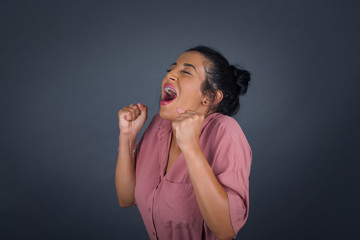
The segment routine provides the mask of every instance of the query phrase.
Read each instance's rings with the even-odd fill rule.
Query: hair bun
[[[238,95],[242,95],[246,94],[248,87],[250,79],[250,73],[246,70],[238,68],[233,65],[230,65],[230,70],[233,74],[233,79],[239,88],[239,92]]]

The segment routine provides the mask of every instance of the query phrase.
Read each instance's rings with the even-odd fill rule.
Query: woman
[[[249,179],[252,152],[244,134],[237,122],[230,116],[236,113],[239,107],[239,96],[246,93],[250,76],[248,71],[239,69],[230,64],[219,52],[204,46],[199,46],[187,50],[173,63],[162,82],[162,95],[159,113],[155,115],[138,143],[135,145],[137,135],[147,119],[147,107],[140,103],[124,107],[118,112],[120,133],[119,140],[119,149],[115,180],[118,199],[121,207],[137,205],[151,239],[233,239],[248,217],[249,205]]]

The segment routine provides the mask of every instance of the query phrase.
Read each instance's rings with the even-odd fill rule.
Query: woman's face
[[[195,51],[183,52],[176,61],[172,64],[162,82],[162,90],[159,113],[161,118],[173,121],[180,115],[175,108],[180,107],[186,110],[191,110],[199,113],[206,114],[209,108],[210,107],[202,102],[206,99],[209,102],[207,97],[202,94],[201,90],[201,86],[205,79],[206,74],[205,71],[205,67],[209,65],[209,61],[200,53]]]

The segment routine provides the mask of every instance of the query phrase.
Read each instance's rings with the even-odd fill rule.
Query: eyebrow
[[[197,73],[197,71],[194,65],[188,63],[184,63],[184,66],[187,66],[192,67]],[[177,62],[175,62],[171,65],[174,66],[172,65],[177,65]]]

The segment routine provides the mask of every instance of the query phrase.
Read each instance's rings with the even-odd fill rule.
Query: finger
[[[199,117],[200,119],[204,119],[205,117],[205,115],[194,111],[189,110],[187,111],[185,112],[187,113],[181,114],[190,118],[195,118]]]
[[[121,110],[120,109],[118,113],[119,119],[121,118],[127,120],[129,119],[129,116],[127,116],[128,114],[128,107],[127,106],[123,107]]]
[[[131,107],[129,107],[128,111],[129,111],[133,120],[135,120],[137,117],[135,111],[136,110]]]
[[[130,121],[134,120],[133,117],[134,117],[132,113],[133,109],[132,110],[131,105],[125,107],[125,111],[126,115],[127,115],[126,120]]]
[[[175,118],[178,119],[182,119],[190,116],[186,113],[181,113],[183,114],[178,113],[180,114]]]
[[[147,114],[148,108],[147,106],[140,103],[137,104],[137,105],[139,108],[141,112],[141,116],[145,118],[145,119],[147,118]]]
[[[132,121],[133,120],[131,114],[131,112],[127,112],[125,113],[123,118],[128,121]]]
[[[147,108],[148,109],[146,105],[144,105],[139,102],[137,105],[139,108],[141,112],[147,112]]]
[[[177,117],[173,122],[179,123],[183,121],[188,118],[190,117],[187,116],[181,115]]]
[[[179,115],[178,115],[176,119],[180,119],[191,118],[195,115],[197,115],[187,111],[186,112]]]
[[[141,113],[141,112],[138,106],[136,105],[132,105],[131,108],[135,110],[136,117],[138,117]]]
[[[203,115],[195,111],[191,110],[186,110],[185,112],[189,114],[196,115]]]
[[[182,107],[177,107],[176,109],[179,114],[182,114],[186,112]]]
[[[145,106],[139,102],[138,101],[137,105],[140,110],[140,111],[144,111],[145,110]]]

